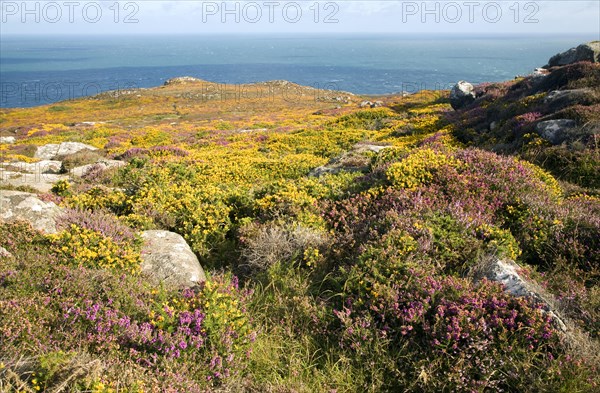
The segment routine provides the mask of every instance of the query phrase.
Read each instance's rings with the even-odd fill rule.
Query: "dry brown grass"
[[[242,230],[242,235],[245,247],[243,249],[242,254],[247,264],[250,268],[263,270],[278,262],[286,262],[299,255],[305,250],[312,247],[317,249],[326,243],[327,239],[325,234],[316,230],[299,225],[291,226],[286,226],[270,223],[262,225],[250,225]]]
[[[79,381],[84,379],[91,380],[100,376],[105,367],[100,359],[93,359],[89,355],[81,354],[77,354],[54,370],[46,382],[44,392],[51,393],[56,393],[69,392],[73,391],[73,386]],[[0,363],[4,365],[0,370],[0,393],[11,392],[36,392],[31,382],[34,377],[32,374],[39,364],[38,357],[21,357],[13,359],[3,359]]]

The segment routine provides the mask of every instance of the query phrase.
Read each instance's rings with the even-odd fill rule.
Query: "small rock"
[[[531,83],[534,88],[535,89],[540,86],[542,82],[546,79],[549,74],[549,71],[545,69],[541,68],[536,68],[533,73],[529,76],[529,79]]]
[[[11,179],[15,179],[21,177],[23,174],[19,172],[8,170],[7,171],[4,167],[0,167],[0,181],[1,181],[5,182],[10,180]]]
[[[309,172],[309,176],[314,177],[319,177],[328,174],[336,174],[342,171],[353,172],[368,172],[369,169],[370,157],[367,153],[372,152],[378,153],[383,150],[392,147],[388,145],[377,145],[370,143],[362,142],[353,146],[351,150],[343,153],[339,156],[330,160],[327,164],[313,169]]]
[[[169,79],[165,81],[164,86],[174,85],[179,84],[202,82],[202,80],[194,77],[188,76],[183,76],[181,77],[177,77]]]
[[[127,165],[127,163],[123,161],[106,159],[103,159],[94,164],[89,164],[73,168],[69,172],[70,175],[77,177],[81,177],[85,175],[89,170],[96,166],[100,166],[104,170],[115,168],[119,168]]]
[[[0,257],[8,258],[12,257],[12,254],[3,247],[0,247]]]
[[[83,143],[77,142],[63,142],[59,144],[49,144],[42,146],[38,147],[37,151],[33,157],[46,160],[52,160],[60,156],[63,156],[73,154],[83,150],[98,150],[97,148]]]
[[[491,122],[489,127],[490,131],[493,131],[497,129],[498,127],[498,122],[496,121],[492,121],[494,122]]]
[[[142,250],[142,262],[141,266],[142,272],[155,280],[165,282],[165,284],[180,287],[190,287],[199,282],[206,280],[206,276],[196,256],[192,251],[182,236],[172,232],[161,230],[149,230],[141,233],[144,243]]]
[[[62,162],[55,160],[43,160],[33,163],[28,163],[20,161],[8,163],[2,163],[1,165],[5,167],[8,166],[13,170],[17,170],[21,172],[25,172],[33,174],[58,174],[61,170]]]
[[[555,326],[560,330],[564,332],[567,330],[562,318],[557,310],[556,301],[540,287],[536,284],[525,279],[519,272],[520,268],[514,261],[507,259],[500,259],[496,257],[490,257],[489,259],[475,268],[471,274],[476,282],[484,278],[496,282],[503,284],[506,292],[516,297],[524,297],[532,299],[535,302],[542,305],[543,309],[552,319]]]
[[[15,143],[16,139],[15,137],[10,136],[8,137],[0,137],[0,144],[11,144]]]
[[[383,103],[382,101],[377,101],[373,102],[369,101],[362,101],[359,105],[360,108],[373,108],[380,107],[384,104]]]
[[[343,170],[343,168],[330,166],[324,165],[326,166],[322,166],[314,168],[309,172],[309,176],[314,177],[320,177],[327,174],[337,174]]]
[[[593,63],[597,63],[600,62],[600,41],[593,41],[568,50],[562,53],[560,53],[552,57],[544,68],[548,68],[558,66],[562,66],[583,61],[589,61]]]
[[[7,171],[0,168],[0,182],[14,187],[24,186],[25,187],[29,187],[41,193],[46,193],[50,191],[56,182],[63,180],[68,180],[70,176],[57,174],[45,174],[33,173],[35,174]]]
[[[371,151],[377,153],[378,153],[383,150],[392,147],[389,145],[379,145],[364,143],[359,143],[354,146],[353,150],[357,152],[367,151]]]
[[[87,126],[93,126],[97,124],[105,124],[105,122],[99,122],[87,121],[83,121],[85,122],[77,123],[75,125],[76,127]]]
[[[587,105],[592,103],[591,96],[593,92],[591,89],[585,88],[580,89],[566,90],[556,90],[549,93],[544,99],[544,103],[548,105],[548,111],[555,112],[565,107],[578,104],[582,104]]]
[[[547,140],[554,145],[557,145],[568,139],[573,135],[573,131],[576,127],[576,123],[574,120],[566,119],[559,119],[557,120],[550,120],[541,122],[536,125],[536,130],[539,135],[543,138]]]
[[[453,109],[457,110],[466,106],[470,104],[474,101],[476,96],[473,85],[465,81],[459,81],[452,89],[450,95],[450,102]]]
[[[61,210],[52,202],[45,202],[41,200],[34,194],[17,191],[10,191],[2,190],[0,193],[0,221],[10,222],[19,221],[24,221],[28,222],[36,229],[49,234],[56,233],[56,223],[55,218]]]

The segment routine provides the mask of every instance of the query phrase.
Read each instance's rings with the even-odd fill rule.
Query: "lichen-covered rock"
[[[465,81],[459,81],[452,89],[450,95],[450,102],[453,109],[457,110],[470,104],[475,100],[475,96],[474,87],[472,84]]]
[[[0,221],[10,222],[17,221],[24,221],[28,222],[36,229],[49,234],[57,232],[56,227],[56,216],[60,213],[60,208],[52,202],[45,202],[41,200],[34,194],[18,191],[14,191],[0,190]]]
[[[593,90],[588,88],[581,88],[583,89],[561,90],[552,91],[545,97],[544,102],[548,107],[548,111],[555,112],[568,106],[580,104],[588,105],[593,103]]]
[[[15,143],[16,139],[15,137],[9,136],[7,137],[0,137],[0,144],[11,144]]]
[[[16,162],[4,163],[0,164],[4,167],[9,167],[11,171],[24,172],[34,174],[56,174],[60,173],[62,165],[62,161],[52,160],[43,160],[33,163],[29,163],[20,161]]]
[[[548,68],[558,66],[562,66],[582,61],[589,61],[595,63],[600,62],[600,41],[595,41],[586,43],[570,49],[564,52],[557,54],[551,58],[548,63],[544,68]]]
[[[576,121],[569,119],[560,119],[556,120],[550,120],[541,122],[536,125],[536,130],[539,135],[554,145],[557,145],[571,138],[576,127]]]
[[[190,287],[198,283],[206,280],[206,276],[196,256],[192,251],[182,236],[172,232],[161,230],[150,230],[142,232],[141,236],[144,242],[142,250],[142,262],[141,267],[142,273],[155,280],[171,286],[180,287]]]
[[[78,142],[63,142],[59,144],[49,144],[38,147],[34,157],[45,160],[52,160],[60,156],[64,156],[76,153],[83,150],[98,150],[96,147],[82,143]]]
[[[495,257],[490,257],[477,266],[471,273],[476,282],[484,278],[489,280],[503,284],[506,292],[517,297],[524,297],[529,298],[538,304],[541,304],[543,309],[552,319],[556,327],[563,332],[567,330],[566,326],[556,307],[556,301],[538,285],[522,276],[519,265],[509,259],[502,259]]]

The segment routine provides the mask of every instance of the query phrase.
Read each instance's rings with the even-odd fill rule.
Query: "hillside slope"
[[[509,82],[474,86],[472,101],[455,111],[450,106],[449,91],[424,91],[413,95],[367,98],[341,92],[321,91],[280,81],[238,86],[181,78],[158,88],[112,93],[34,108],[1,110],[0,255],[0,391],[187,392],[216,391],[281,392],[482,391],[597,391],[599,384],[600,293],[598,287],[600,256],[600,210],[597,139],[600,64],[579,61]]]

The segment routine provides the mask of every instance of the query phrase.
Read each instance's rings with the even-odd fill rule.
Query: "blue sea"
[[[528,36],[507,36],[499,37],[362,35],[235,36],[1,36],[0,41],[0,107],[31,107],[98,93],[107,90],[159,86],[172,77],[189,76],[220,83],[246,83],[271,80],[288,80],[299,84],[363,94],[379,94],[445,88],[459,80],[466,80],[474,83],[505,80],[529,73],[535,68],[543,66],[552,55],[595,38],[583,36]]]

